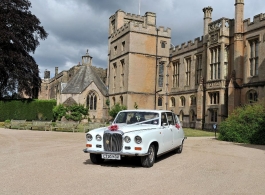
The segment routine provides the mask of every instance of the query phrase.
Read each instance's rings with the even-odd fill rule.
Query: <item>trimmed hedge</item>
[[[263,101],[258,102],[260,103],[256,103],[252,105],[246,105],[242,107],[240,107],[234,110],[234,111],[225,121],[221,122],[220,127],[220,132],[218,138],[219,140],[235,142],[241,143],[260,144],[265,145],[265,102]]]
[[[52,120],[54,119],[52,110],[55,105],[56,107],[56,100],[37,100],[27,99],[23,99],[21,100],[0,100],[0,121],[10,120],[12,119],[21,120],[25,119],[29,121],[34,120]]]

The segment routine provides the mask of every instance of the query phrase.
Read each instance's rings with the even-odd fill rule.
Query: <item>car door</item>
[[[163,152],[167,151],[171,149],[173,144],[173,135],[172,128],[170,128],[167,118],[167,116],[166,112],[162,112],[164,113],[161,113],[161,132],[163,135],[163,148],[161,152]]]
[[[184,137],[183,129],[182,129],[180,120],[179,119],[177,115],[175,115],[175,122],[176,120],[175,126],[177,129],[178,130],[177,133],[176,140],[177,138],[176,145],[177,146],[181,145],[181,144]]]
[[[169,125],[170,130],[171,128],[172,136],[172,143],[171,148],[178,147],[176,146],[180,145],[180,136],[179,132],[180,134],[178,127],[177,129],[176,123],[175,114],[171,112],[167,112],[167,117]]]

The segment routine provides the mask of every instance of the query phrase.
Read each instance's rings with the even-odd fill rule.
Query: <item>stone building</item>
[[[59,73],[57,68],[54,77],[50,79],[49,71],[46,71],[39,96],[42,99],[57,99],[57,103],[67,104],[79,103],[89,107],[92,118],[99,120],[107,116],[106,100],[110,99],[110,106],[119,103],[125,105],[129,109],[137,108],[142,109],[164,109],[174,111],[179,117],[184,127],[212,129],[213,124],[218,124],[222,121],[238,106],[251,103],[265,97],[265,14],[255,15],[252,23],[249,18],[244,20],[244,0],[235,0],[235,18],[223,18],[212,20],[213,7],[203,7],[202,17],[204,24],[203,36],[176,46],[171,43],[171,28],[156,27],[156,13],[148,12],[143,16],[132,14],[119,10],[109,18],[108,49],[108,67],[107,71],[92,66],[92,57],[87,54],[82,57],[82,65],[76,65],[69,70]],[[107,74],[107,79],[103,76]]]
[[[158,60],[166,64],[169,62],[169,49],[171,34],[171,29],[165,29],[162,27],[156,28],[156,14],[154,13],[148,12],[143,16],[125,13],[119,9],[114,15],[109,18],[109,49],[108,53],[109,57],[108,74],[107,83],[109,90],[109,97],[111,105],[113,105],[118,102],[125,105],[130,109],[134,108],[134,104],[138,106],[138,108],[155,109],[156,107],[156,94],[155,92],[157,88],[156,82],[157,78],[157,65]]]
[[[235,19],[223,18],[212,21],[212,7],[205,7],[203,11],[204,29],[202,37],[187,42],[175,47],[171,47],[171,29],[156,26],[156,13],[147,12],[144,16],[129,14],[119,10],[109,18],[109,59],[107,85],[109,89],[109,95],[111,106],[118,102],[125,105],[132,110],[136,104],[140,108],[173,110],[179,117],[185,127],[211,129],[213,124],[221,122],[238,106],[254,102],[265,96],[264,86],[265,82],[265,14],[255,15],[252,23],[249,19],[244,20],[244,0],[235,0]]]
[[[106,79],[106,70],[92,66],[92,58],[87,51],[86,55],[82,56],[82,64],[77,65],[73,67],[67,71],[63,71],[59,73],[57,66],[55,69],[55,76],[52,78],[50,78],[50,72],[45,70],[44,77],[42,81],[41,89],[39,95],[39,99],[56,99],[58,104],[70,105],[75,104],[81,104],[89,108],[89,116],[92,121],[97,121],[104,120],[108,118],[106,99],[108,92],[106,86],[104,82]]]

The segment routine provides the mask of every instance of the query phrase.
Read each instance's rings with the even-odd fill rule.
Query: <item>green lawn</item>
[[[199,130],[187,128],[183,128],[184,132],[186,137],[198,137],[211,136],[215,136],[215,133],[216,132],[212,132],[201,130]],[[218,135],[218,134],[216,135],[217,137]]]

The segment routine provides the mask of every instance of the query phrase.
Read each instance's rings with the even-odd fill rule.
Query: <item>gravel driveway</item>
[[[152,168],[141,168],[138,158],[130,158],[120,161],[108,161],[100,165],[92,165],[88,154],[83,153],[82,149],[85,147],[85,133],[46,132],[42,131],[16,130],[0,129],[0,195],[12,195],[16,194],[29,195],[45,194],[54,195],[68,195],[81,194],[100,195],[111,194],[116,195],[120,194],[129,195],[142,195],[150,194],[154,195],[197,194],[221,195],[228,194],[251,194],[256,195],[261,194],[265,194],[265,146],[249,145],[231,143],[218,141],[213,138],[206,137],[200,138],[189,138],[185,140],[184,147],[182,154],[176,154],[170,153],[159,158]]]

